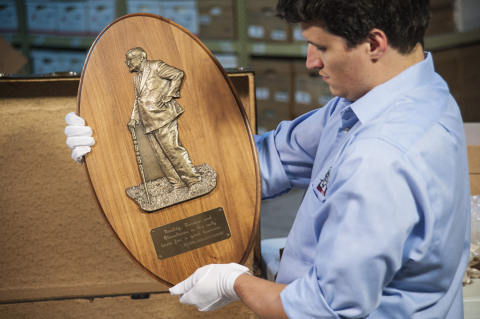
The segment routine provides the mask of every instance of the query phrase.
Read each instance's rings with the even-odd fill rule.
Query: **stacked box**
[[[64,72],[71,71],[81,73],[87,56],[87,52],[64,51],[50,50],[32,50],[30,55],[33,65],[34,74],[45,74],[55,72]]]
[[[257,121],[259,134],[275,129],[281,121],[287,120],[291,120],[292,81],[291,74],[291,64],[288,62],[262,59],[252,60],[252,66],[255,72],[256,78]]]
[[[302,35],[302,30],[300,25],[298,24],[292,26],[292,38],[294,42],[306,42],[306,40]]]
[[[461,32],[465,32],[473,30],[480,28],[480,1],[476,0],[455,0],[455,26],[457,30]]]
[[[461,109],[464,122],[480,122],[480,92],[479,88],[480,78],[480,44],[463,47],[458,49],[458,73],[459,75],[456,99]]]
[[[324,106],[334,97],[330,91],[329,85],[320,77],[317,70],[310,70],[306,68],[305,60],[294,62],[294,95],[293,114],[295,118],[301,115]]]
[[[454,23],[454,19],[453,0],[432,0],[431,3],[432,16],[430,20],[429,25],[426,31],[426,36],[438,35],[439,34],[451,33],[455,31]]]
[[[235,39],[235,13],[233,0],[198,0],[197,4],[199,16],[199,31],[201,39],[220,39],[231,40]]]
[[[0,0],[0,33],[17,33],[19,30],[18,18],[17,13],[16,4],[14,0]]]
[[[197,0],[190,0],[186,1],[182,0],[175,1],[164,1],[160,2],[160,11],[162,16],[168,19],[173,21],[182,26],[195,35],[199,35],[199,26],[197,4]]]
[[[59,71],[62,72],[71,71],[81,73],[87,56],[87,52],[74,52],[64,51],[58,53]]]
[[[87,2],[88,18],[88,34],[91,36],[97,36],[105,27],[116,19],[116,0],[90,0]]]
[[[79,77],[65,79],[49,78],[27,80],[6,79],[0,82],[0,110],[6,125],[0,128],[3,151],[1,155],[0,185],[9,195],[0,197],[0,204],[3,221],[0,225],[0,241],[2,245],[2,260],[0,264],[0,318],[154,318],[255,318],[254,313],[238,300],[215,312],[201,313],[194,307],[181,304],[176,296],[170,296],[167,287],[154,280],[133,263],[111,234],[98,209],[83,168],[70,158],[71,151],[65,144],[65,114],[75,111],[79,82]],[[253,82],[243,86],[235,86],[245,106],[248,117],[254,119]],[[246,263],[253,275],[253,251]],[[235,74],[235,79],[251,79],[249,74]]]
[[[234,68],[238,67],[238,58],[236,55],[232,54],[215,54],[215,56],[222,66],[224,68]]]
[[[25,2],[26,11],[26,15],[27,29],[29,34],[56,35],[58,31],[58,9],[56,1],[42,0],[29,0]]]
[[[57,5],[58,9],[58,28],[59,26],[58,34],[64,36],[87,36],[87,3],[84,1],[58,1]]]
[[[148,13],[152,14],[161,15],[160,1],[150,0],[127,0],[126,5],[127,3],[127,14],[136,13],[140,12],[143,13]]]
[[[434,62],[435,71],[447,82],[451,94],[456,97],[458,93],[459,65],[458,53],[459,53],[457,49],[450,50],[446,50],[432,53],[432,57]]]
[[[435,70],[447,83],[451,93],[457,102],[460,108],[464,122],[480,122],[480,109],[479,105],[480,97],[480,90],[478,90],[478,83],[480,83],[480,44],[476,44],[468,46],[436,52],[432,53],[435,66]]]
[[[290,41],[290,30],[289,26],[286,22],[275,16],[277,0],[250,0],[248,4],[248,33],[249,39],[268,42],[277,42],[284,43]]]
[[[59,55],[59,51],[43,50],[32,50],[30,53],[30,58],[33,64],[33,74],[45,74],[55,72],[59,72],[60,70]]]

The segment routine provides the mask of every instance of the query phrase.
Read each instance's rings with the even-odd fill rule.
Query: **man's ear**
[[[379,59],[387,52],[388,46],[388,39],[385,33],[381,30],[375,28],[370,31],[367,41],[369,44],[369,50],[368,54],[372,57],[370,58],[375,61]]]

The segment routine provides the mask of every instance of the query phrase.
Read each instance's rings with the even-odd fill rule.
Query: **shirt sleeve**
[[[383,288],[394,280],[394,275],[406,262],[421,258],[422,247],[428,247],[432,236],[431,232],[432,220],[425,217],[429,208],[428,196],[424,179],[405,153],[390,144],[381,140],[368,139],[356,142],[338,161],[339,165],[332,168],[326,198],[312,190],[312,196],[304,198],[311,209],[307,213],[311,219],[317,240],[314,263],[307,273],[287,286],[281,294],[282,303],[289,318],[364,318],[377,308],[380,303]]]
[[[320,139],[324,128],[332,109],[336,105],[336,98],[323,108],[307,113],[292,121],[282,121],[275,131],[268,132],[261,136],[254,136],[258,153],[262,178],[262,199],[271,199],[282,195],[294,188],[298,188],[303,189],[307,188],[310,180],[314,161]]]

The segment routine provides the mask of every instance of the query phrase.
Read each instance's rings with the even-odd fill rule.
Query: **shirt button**
[[[347,133],[349,132],[350,128],[348,128],[348,127],[344,129],[344,132]]]

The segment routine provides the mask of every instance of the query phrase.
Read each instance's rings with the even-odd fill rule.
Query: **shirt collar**
[[[367,122],[386,106],[390,104],[396,97],[416,87],[423,86],[434,81],[435,79],[435,75],[432,57],[430,53],[425,52],[425,60],[422,61],[410,67],[397,76],[378,86],[373,89],[360,99],[352,103],[351,107],[363,125]]]

